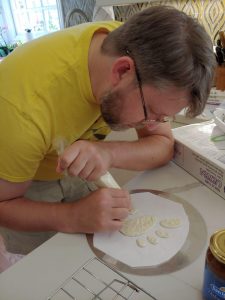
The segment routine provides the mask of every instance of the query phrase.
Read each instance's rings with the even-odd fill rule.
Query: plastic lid
[[[212,253],[215,257],[218,260],[222,263],[225,264],[225,230],[221,230],[216,232],[211,236],[210,243],[210,249]]]

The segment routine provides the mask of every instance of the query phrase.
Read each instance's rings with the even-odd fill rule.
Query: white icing
[[[181,222],[180,218],[171,218],[169,219],[164,219],[160,221],[160,225],[166,228],[176,228],[181,226]]]
[[[169,236],[168,232],[160,229],[158,230],[155,231],[155,232],[158,237],[163,238],[168,238]]]
[[[126,219],[124,222],[122,227],[120,231],[121,233],[127,236],[131,236],[132,237],[141,235],[147,231],[148,229],[154,225],[156,221],[156,217],[149,215],[145,216],[143,216],[136,218],[130,219]]]
[[[129,214],[132,215],[136,214],[138,211],[139,210],[133,208],[129,210]]]
[[[142,247],[140,248],[146,247],[146,241],[143,239],[140,238],[136,240],[136,244],[140,247]]]
[[[147,240],[150,244],[154,245],[158,244],[158,239],[154,236],[147,236]]]

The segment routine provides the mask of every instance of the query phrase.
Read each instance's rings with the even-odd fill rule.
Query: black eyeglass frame
[[[142,104],[144,115],[144,121],[147,122],[149,121],[148,117],[146,104],[145,101],[143,92],[142,87],[142,82],[139,71],[138,70],[136,62],[134,58],[129,49],[126,49],[126,54],[130,57],[131,57],[134,63],[135,68],[135,72],[137,80],[140,93]]]
[[[125,51],[128,56],[133,60],[135,68],[135,73],[137,80],[140,93],[141,99],[144,115],[144,120],[140,122],[143,124],[143,125],[151,123],[165,123],[171,121],[173,121],[174,118],[172,117],[166,116],[162,119],[164,120],[157,120],[149,119],[148,117],[147,108],[143,92],[142,86],[142,82],[139,70],[138,70],[136,62],[133,55],[132,55],[131,51],[127,48]]]

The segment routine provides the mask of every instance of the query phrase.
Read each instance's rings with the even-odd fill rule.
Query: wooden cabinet
[[[216,71],[215,77],[215,81],[216,89],[225,91],[225,65],[223,66],[217,66]]]

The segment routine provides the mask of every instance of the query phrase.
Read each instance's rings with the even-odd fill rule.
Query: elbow
[[[165,165],[173,159],[174,155],[175,152],[174,147],[175,142],[173,137],[167,138],[168,137],[164,137],[163,141],[162,139],[161,142],[160,151],[157,152],[154,158],[155,164],[154,164],[150,167],[155,168],[160,167]]]
[[[175,151],[175,142],[174,138],[173,138],[169,140],[168,145],[168,157],[167,162],[171,161],[173,159]]]
[[[173,137],[169,137],[171,138],[165,138],[164,142],[164,146],[166,150],[165,153],[162,165],[165,165],[166,164],[173,159],[175,151],[175,141]]]

